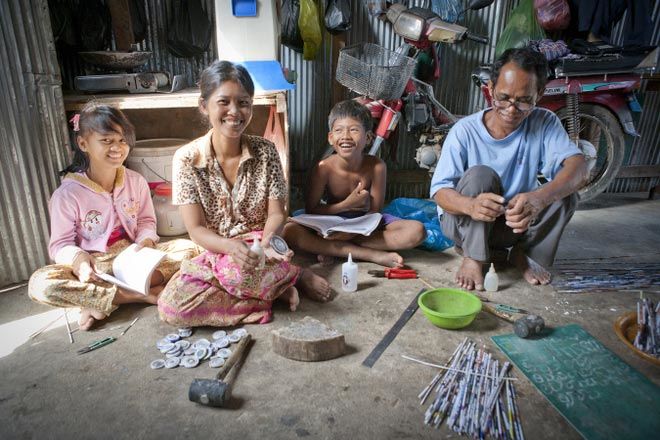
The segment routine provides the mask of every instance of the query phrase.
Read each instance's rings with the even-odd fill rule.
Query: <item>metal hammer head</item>
[[[188,396],[190,401],[198,403],[205,406],[222,407],[231,399],[231,388],[229,384],[217,379],[194,379],[189,388]]]
[[[514,321],[513,325],[514,329],[514,333],[521,338],[527,338],[541,333],[545,327],[544,319],[538,315],[527,315]]]

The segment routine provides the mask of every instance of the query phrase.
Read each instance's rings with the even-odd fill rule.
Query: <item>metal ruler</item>
[[[371,368],[395,338],[408,321],[414,314],[418,308],[418,297],[428,289],[421,289],[409,305],[403,312],[397,321],[381,340],[375,347],[363,362],[362,365]]]

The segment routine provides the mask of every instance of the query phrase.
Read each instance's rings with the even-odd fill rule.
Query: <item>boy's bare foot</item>
[[[550,283],[552,274],[539,264],[526,255],[522,249],[514,247],[511,251],[509,256],[510,262],[518,268],[527,282],[532,285],[546,285]]]
[[[103,319],[107,316],[105,314],[99,311],[91,309],[85,308],[81,308],[80,312],[80,316],[78,322],[80,330],[87,331],[91,329],[95,322]]]
[[[403,267],[403,258],[398,253],[394,252],[374,251],[373,258],[368,259],[375,263],[379,264],[383,266],[396,268]]]
[[[335,257],[326,255],[319,254],[318,256],[317,254],[317,259],[322,266],[328,266],[334,264],[335,260]]]
[[[302,290],[303,293],[310,298],[316,301],[325,302],[329,301],[333,299],[333,291],[328,281],[308,269],[303,269],[298,281],[298,285]]]
[[[288,287],[285,291],[277,298],[289,303],[288,304],[291,311],[296,311],[297,307],[300,301],[298,290],[293,286]]]
[[[482,268],[482,263],[468,257],[464,257],[461,265],[455,277],[455,282],[462,288],[468,290],[484,290],[483,284],[484,278]]]

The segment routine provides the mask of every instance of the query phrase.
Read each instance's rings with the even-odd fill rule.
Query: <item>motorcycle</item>
[[[444,21],[439,16],[428,9],[417,7],[409,8],[396,2],[387,9],[386,18],[393,26],[394,33],[404,38],[404,44],[392,51],[375,44],[365,43],[347,47],[340,51],[336,72],[336,80],[361,96],[355,99],[367,106],[377,123],[374,132],[375,138],[369,151],[369,155],[375,155],[383,143],[396,128],[403,112],[408,131],[423,129],[445,133],[457,118],[436,99],[433,88],[427,81],[437,80],[440,75],[439,61],[436,47],[437,43],[455,44],[469,39],[484,44],[489,42],[488,38],[470,33],[466,27]],[[494,0],[471,0],[465,11],[482,9],[492,4]]]
[[[576,143],[586,157],[589,169],[589,176],[586,184],[579,192],[582,201],[590,200],[605,190],[617,174],[623,163],[625,152],[625,133],[632,136],[639,136],[635,128],[632,116],[632,111],[642,111],[634,93],[640,89],[641,71],[638,66],[644,56],[630,56],[626,63],[625,57],[587,58],[583,60],[570,60],[557,64],[554,69],[554,75],[546,85],[545,91],[537,105],[556,113],[569,134],[570,139]],[[474,70],[472,74],[473,82],[480,87],[488,105],[493,105],[487,84],[490,79],[490,65],[483,65]]]

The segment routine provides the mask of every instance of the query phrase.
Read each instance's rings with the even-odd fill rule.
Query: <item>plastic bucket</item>
[[[176,138],[157,138],[136,141],[135,147],[131,151],[126,161],[126,166],[144,176],[152,189],[160,183],[167,181],[171,182],[172,178],[172,164],[173,156],[178,148],[190,142],[189,140]]]

